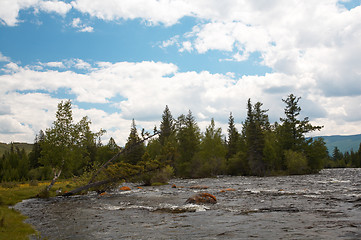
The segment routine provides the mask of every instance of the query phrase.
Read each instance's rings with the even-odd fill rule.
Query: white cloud
[[[94,31],[93,27],[85,25],[86,24],[83,24],[80,18],[74,18],[71,25],[75,28],[78,29],[79,32],[92,32]]]
[[[158,62],[121,62],[115,63],[105,62],[89,63],[81,59],[75,59],[44,63],[37,66],[20,66],[1,54],[0,60],[7,62],[2,69],[5,74],[0,76],[1,91],[3,97],[0,112],[4,113],[2,120],[14,129],[19,129],[25,134],[37,124],[31,111],[47,120],[38,124],[36,129],[48,125],[54,114],[41,109],[41,100],[54,105],[53,112],[58,100],[44,94],[20,94],[15,91],[36,91],[42,89],[51,93],[66,88],[81,102],[110,104],[119,108],[119,113],[109,113],[94,109],[87,110],[77,109],[77,114],[89,114],[95,126],[111,129],[107,136],[113,135],[120,143],[124,143],[130,128],[130,119],[135,118],[139,126],[148,127],[158,122],[166,103],[175,117],[191,109],[195,116],[199,116],[203,125],[212,117],[221,124],[225,124],[231,110],[240,123],[244,119],[247,99],[251,98],[253,102],[260,101],[269,109],[270,118],[274,121],[279,120],[284,108],[281,98],[292,92],[302,97],[301,103],[304,115],[309,116],[317,124],[326,125],[322,134],[348,134],[359,133],[361,121],[360,111],[361,93],[361,6],[348,10],[339,5],[337,0],[302,1],[292,0],[288,1],[202,0],[195,1],[187,0],[160,1],[152,0],[74,0],[71,4],[73,8],[92,17],[108,21],[135,19],[141,19],[147,24],[163,24],[167,26],[177,24],[182,17],[188,16],[196,18],[197,26],[160,43],[163,48],[174,46],[181,52],[187,51],[193,54],[204,54],[210,51],[220,51],[224,53],[224,61],[246,61],[255,53],[260,54],[261,63],[273,71],[263,76],[243,76],[236,79],[234,74],[212,74],[206,71],[200,72],[180,72],[174,64]],[[65,15],[69,10],[69,4],[59,1],[17,0],[0,2],[0,19],[3,24],[13,26],[17,24],[19,10],[32,7]],[[93,31],[93,28],[84,23],[80,17],[73,19],[70,25],[79,31]],[[22,111],[21,101],[29,101],[36,98],[29,110]],[[49,68],[64,68],[68,71],[59,72]],[[120,96],[123,100],[115,102],[111,100]],[[81,74],[71,70],[75,68],[80,70]],[[5,135],[0,135],[1,141]]]
[[[11,61],[9,57],[5,56],[0,52],[0,62],[10,62]]]
[[[64,16],[65,15],[69,12],[72,7],[71,4],[66,3],[62,1],[59,1],[53,0],[51,1],[41,1],[39,2],[39,6],[40,10],[50,13],[50,12],[54,12],[56,13]]]
[[[0,23],[4,25],[12,26],[16,26],[19,21],[18,19],[19,11],[26,9],[33,8],[37,11],[41,10],[49,13],[54,12],[63,16],[72,8],[70,4],[60,1],[52,0],[54,1],[32,0],[6,0],[4,1],[0,1]]]
[[[178,50],[181,52],[187,51],[190,52],[193,50],[192,43],[190,41],[186,41],[182,43],[182,48]]]
[[[65,68],[65,64],[64,66],[63,62],[49,62],[45,63],[40,63],[40,65],[47,66],[47,67],[60,68]]]
[[[179,19],[186,15],[190,14],[190,5],[185,1],[178,0],[168,1],[146,0],[123,0],[125,1],[109,0],[96,1],[90,0],[76,0],[72,2],[73,8],[74,8],[81,12],[97,18],[109,21],[123,19],[127,20],[139,18],[144,20],[148,24],[157,24],[162,23],[168,26],[172,25],[178,22]]]
[[[159,62],[141,62],[135,63],[129,62],[107,63],[102,62],[89,69],[87,73],[76,73],[69,70],[60,72],[46,69],[39,71],[30,68],[17,66],[16,70],[0,76],[0,83],[3,87],[0,101],[4,104],[0,106],[2,120],[18,132],[13,137],[18,137],[18,141],[24,140],[31,141],[37,132],[50,126],[54,119],[57,103],[61,100],[48,95],[62,89],[69,89],[70,93],[74,94],[76,101],[86,103],[103,103],[118,107],[118,112],[110,113],[95,108],[87,110],[81,109],[75,105],[74,112],[75,120],[87,114],[93,122],[93,129],[97,131],[101,128],[109,130],[105,138],[114,137],[119,144],[124,144],[129,133],[131,119],[135,118],[139,129],[144,128],[151,130],[154,125],[158,125],[165,105],[169,106],[174,117],[184,114],[190,109],[197,118],[202,128],[208,125],[212,117],[222,126],[226,126],[230,111],[238,123],[245,120],[247,99],[251,98],[252,102],[261,101],[269,112],[271,121],[279,121],[279,117],[283,116],[284,103],[280,100],[287,97],[290,92],[302,97],[300,104],[304,116],[308,116],[318,124],[325,124],[325,130],[320,134],[344,133],[352,134],[361,122],[361,116],[358,112],[361,100],[359,96],[334,98],[323,95],[316,87],[318,83],[309,76],[305,75],[301,78],[279,73],[271,73],[264,76],[245,76],[235,79],[233,74],[212,74],[206,71],[202,72],[179,72],[176,65]],[[9,134],[4,130],[0,136],[0,141],[8,141]],[[36,93],[38,89],[48,90],[50,94]],[[117,96],[121,96],[121,100],[115,100]]]

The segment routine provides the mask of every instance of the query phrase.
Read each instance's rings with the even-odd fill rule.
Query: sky
[[[191,110],[203,132],[213,118],[226,136],[229,116],[231,112],[240,131],[246,116],[247,100],[262,102],[272,123],[284,116],[285,100],[290,93],[300,97],[301,117],[308,117],[312,124],[325,126],[320,132],[314,132],[312,136],[360,134],[361,128],[361,0],[273,0],[66,0],[0,0],[0,142],[33,142],[36,134],[52,126],[59,101],[72,100],[74,120],[78,121],[84,116],[88,116],[92,122],[91,128],[94,132],[104,128],[103,144],[112,136],[119,145],[124,145],[129,134],[133,118],[138,129],[151,130],[160,124],[162,114],[167,104],[174,118]]]

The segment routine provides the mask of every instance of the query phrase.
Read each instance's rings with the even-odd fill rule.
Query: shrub
[[[151,183],[153,186],[153,183],[166,183],[170,180],[174,173],[174,169],[170,166],[168,165],[163,168],[155,173],[152,177],[151,179]]]
[[[38,181],[36,180],[32,180],[29,182],[29,186],[38,186]]]
[[[52,171],[51,168],[47,167],[39,167],[35,169],[31,169],[28,173],[28,175],[29,179],[34,180],[47,180],[51,179],[52,175]]]
[[[293,151],[291,150],[287,150],[284,152],[286,164],[289,174],[294,175],[304,174],[307,173],[308,169],[307,163],[307,159],[302,153]]]
[[[13,182],[3,182],[2,184],[1,182],[1,187],[6,188],[14,188],[18,186],[17,183]]]

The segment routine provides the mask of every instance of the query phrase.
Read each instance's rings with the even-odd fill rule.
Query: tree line
[[[325,166],[325,167],[332,168],[346,168],[344,167],[360,168],[361,166],[361,143],[360,143],[358,151],[351,150],[344,153],[341,152],[338,147],[334,147],[334,148],[330,157],[328,161]]]
[[[280,118],[280,122],[270,123],[267,112],[261,102],[252,103],[250,98],[246,104],[247,114],[246,118],[242,125],[242,129],[238,130],[231,112],[229,116],[227,133],[223,134],[221,128],[216,127],[214,118],[202,133],[191,111],[174,118],[168,106],[164,109],[159,129],[155,127],[154,132],[156,136],[146,142],[141,140],[149,133],[143,131],[139,134],[134,118],[132,121],[129,136],[124,147],[119,147],[112,137],[105,146],[100,140],[105,131],[94,132],[90,130],[91,121],[86,117],[75,123],[72,116],[71,100],[59,102],[55,120],[51,128],[39,132],[35,139],[32,151],[27,155],[24,151],[13,147],[2,156],[0,164],[0,181],[10,181],[32,179],[51,179],[55,180],[59,177],[68,178],[75,176],[83,176],[90,172],[94,171],[120,151],[124,149],[123,154],[119,154],[105,174],[109,176],[120,172],[120,168],[127,168],[129,172],[136,173],[135,169],[143,169],[142,181],[148,184],[165,181],[171,176],[188,178],[209,177],[226,174],[231,175],[245,175],[266,176],[278,174],[299,174],[316,173],[330,162],[326,146],[322,138],[307,138],[306,134],[323,128],[311,125],[308,118],[299,119],[301,110],[299,104],[300,97],[291,94],[281,101],[285,102],[284,116]],[[150,173],[144,170],[145,168],[154,169],[150,166],[157,166],[157,170]]]

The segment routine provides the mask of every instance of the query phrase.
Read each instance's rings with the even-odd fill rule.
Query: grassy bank
[[[29,182],[27,183],[1,183],[0,186],[0,240],[17,239],[15,240],[25,239],[29,239],[29,235],[33,234],[37,234],[31,225],[24,223],[26,217],[22,215],[17,211],[8,207],[14,205],[20,201],[34,197],[50,183],[48,182]],[[62,180],[56,183],[50,193],[51,196],[55,196],[56,192],[55,191],[61,187],[64,191],[69,190],[73,187],[69,181]]]

